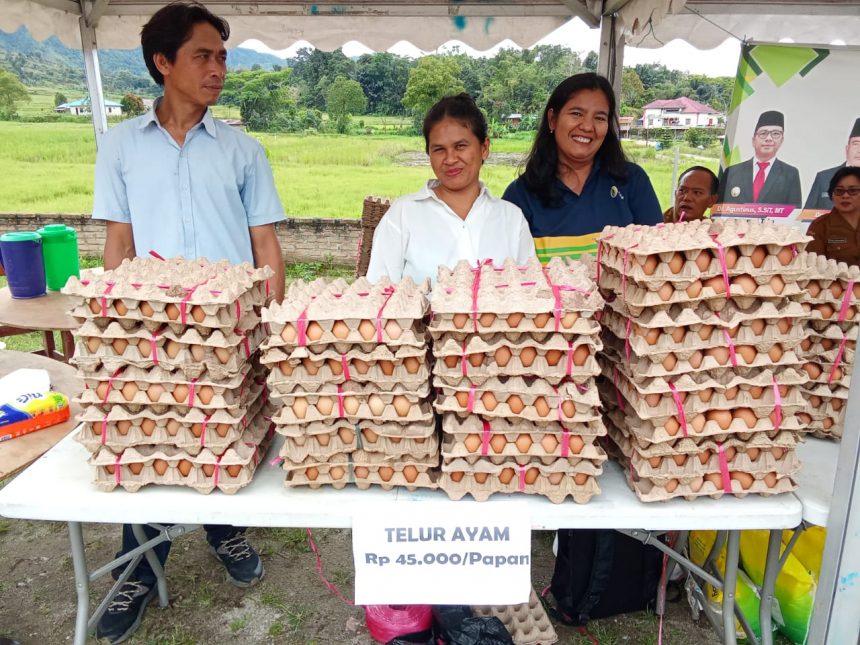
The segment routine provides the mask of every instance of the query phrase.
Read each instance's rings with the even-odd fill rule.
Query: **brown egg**
[[[569,445],[570,451],[574,454],[579,454],[583,449],[585,444],[583,439],[577,435],[572,435],[569,439]]]
[[[393,375],[394,369],[394,364],[392,361],[384,360],[380,360],[377,364],[380,368],[384,375],[389,376]]]
[[[325,447],[329,445],[331,440],[331,435],[327,433],[315,435],[317,442],[320,446]]]
[[[791,247],[785,247],[778,252],[777,257],[780,263],[785,266],[791,263],[793,259],[794,254]]]
[[[345,469],[340,466],[332,466],[329,470],[328,474],[332,481],[337,481],[343,478],[346,473]]]
[[[533,442],[529,434],[523,433],[518,435],[515,441],[515,444],[519,452],[524,454],[528,452]]]
[[[474,481],[479,484],[484,484],[488,477],[488,473],[484,472],[475,472],[473,476]]]
[[[768,352],[768,355],[775,364],[780,361],[784,353],[780,344],[776,343]]]
[[[821,346],[823,350],[828,351],[834,346],[834,341],[830,339],[824,338],[820,341]]]
[[[460,356],[447,356],[443,358],[444,365],[450,369],[455,368],[459,364],[460,360]]]
[[[403,330],[399,323],[395,320],[388,320],[385,325],[384,328],[385,333],[391,341],[396,341],[401,337]]]
[[[131,421],[127,420],[122,420],[117,422],[116,426],[118,431],[121,436],[126,436],[132,425]],[[100,434],[100,424],[92,424],[98,428],[95,433]]]
[[[355,432],[349,428],[342,427],[338,431],[338,435],[341,440],[344,444],[351,444],[355,437]]]
[[[348,325],[340,319],[334,322],[331,330],[333,335],[338,339],[342,340],[347,338],[349,334],[350,330]]]
[[[655,271],[659,263],[659,259],[655,254],[647,256],[643,265],[643,272],[647,275],[652,275]]]
[[[536,398],[533,405],[537,413],[540,417],[544,417],[549,416],[550,408],[547,402],[544,397],[541,396]]]
[[[704,324],[699,327],[698,334],[701,340],[706,341],[710,339],[713,332],[713,325],[706,325]]]
[[[748,458],[752,461],[756,461],[760,453],[760,448],[748,448],[746,452]]]
[[[100,338],[94,337],[90,337],[86,339],[86,345],[90,353],[96,353],[101,346],[102,343]],[[148,348],[148,342],[147,344],[147,350]]]
[[[704,482],[704,477],[698,477],[693,479],[689,484],[691,491],[697,493],[700,491],[702,486]]]
[[[582,367],[587,361],[590,356],[590,351],[589,346],[585,345],[581,345],[575,349],[572,357],[574,365]]]
[[[757,386],[751,386],[749,389],[750,396],[755,399],[759,399],[764,392],[764,388]]]
[[[100,400],[104,400],[110,390],[109,389],[108,382],[100,382],[96,388],[96,393]]]
[[[351,360],[351,365],[357,373],[363,375],[368,373],[370,367],[369,363],[361,359],[355,358]]]
[[[659,468],[659,467],[662,462],[662,457],[655,456],[648,459],[648,461],[649,465],[653,468]]]
[[[766,248],[761,246],[757,246],[753,251],[750,257],[752,263],[755,268],[760,268],[764,262],[768,254]]]
[[[838,412],[839,411],[840,411],[843,406],[843,402],[841,399],[835,398],[830,398],[829,401],[833,410]]]
[[[713,388],[706,388],[697,392],[698,396],[701,401],[705,403],[709,402],[712,397],[713,393]]]
[[[178,403],[182,403],[187,401],[189,397],[189,387],[184,384],[176,384],[173,389],[172,394],[173,399]]]
[[[757,423],[757,419],[754,413],[751,409],[747,408],[740,408],[735,410],[734,414],[735,418],[741,419],[747,427],[751,429],[755,427]]]
[[[126,382],[122,387],[121,392],[123,397],[127,401],[133,400],[139,389],[135,382]]]
[[[540,444],[541,446],[547,454],[553,454],[557,448],[559,444],[553,434],[547,434],[541,439]]]
[[[830,304],[824,303],[826,304],[821,304],[814,307],[820,312],[822,319],[828,319],[832,318],[835,310]]]
[[[757,352],[753,346],[745,345],[740,345],[736,347],[736,356],[739,357],[740,361],[748,365],[753,364],[757,356]]]
[[[811,297],[815,298],[819,295],[821,291],[821,287],[818,281],[813,280],[808,283],[806,288],[808,292]]]
[[[733,386],[735,387],[727,388],[724,392],[724,397],[728,400],[734,400],[737,396],[739,392],[739,386]]]
[[[681,272],[685,264],[685,260],[684,256],[680,253],[675,253],[672,257],[668,263],[669,268],[672,273],[676,274]]]
[[[540,473],[539,468],[530,468],[526,470],[524,480],[525,478],[525,483],[530,485],[534,483],[537,479]]]
[[[785,453],[785,449],[781,447],[773,447],[770,451],[774,459],[778,460],[783,457]]]
[[[466,450],[470,453],[477,453],[481,446],[481,439],[479,435],[472,433],[474,434],[468,434],[464,439],[463,444]]]
[[[113,306],[116,312],[120,316],[124,316],[128,313],[128,309],[122,300],[113,300]]]
[[[768,488],[773,488],[777,483],[777,473],[772,472],[765,475],[764,480],[765,483]]]
[[[670,283],[666,282],[659,288],[657,292],[661,300],[665,302],[670,300],[673,296],[675,292],[674,286]]]
[[[478,353],[470,354],[468,356],[468,361],[471,366],[476,368],[482,366],[486,355],[482,352]]]
[[[534,361],[537,355],[537,350],[533,347],[526,347],[521,350],[519,355],[520,361],[523,367],[530,367]]]
[[[832,373],[832,377],[834,381],[838,381],[842,379],[843,375],[843,370],[839,367],[833,367],[831,373]]]
[[[655,328],[653,329],[649,329],[644,337],[646,341],[649,345],[655,344],[659,338],[661,333],[661,328]]]
[[[742,472],[731,472],[730,478],[738,482],[743,490],[748,490],[754,481],[754,477],[750,474]]]
[[[165,313],[170,320],[175,320],[179,318],[181,313],[179,308],[176,304],[170,303],[165,306]]]
[[[311,481],[315,481],[319,475],[319,471],[317,467],[310,467],[306,468],[304,473],[307,480]]]
[[[418,473],[418,469],[412,465],[408,465],[403,468],[402,473],[404,477],[408,483],[413,483],[417,479]]]
[[[810,379],[815,380],[819,378],[822,372],[821,368],[817,364],[811,363],[807,363],[802,366],[802,369],[806,372]]]
[[[177,342],[172,340],[168,340],[164,347],[165,352],[169,358],[176,358],[182,346]]]
[[[457,401],[461,408],[467,408],[468,404],[468,392],[456,392],[455,397]]]
[[[701,365],[704,358],[704,356],[702,352],[698,350],[695,350],[688,360],[690,364],[694,369],[698,369]]]
[[[462,329],[469,321],[471,317],[467,314],[463,313],[458,313],[453,316],[452,321],[456,329]]]
[[[718,491],[722,491],[723,482],[722,481],[722,477],[720,473],[712,473],[704,476],[705,481],[711,482],[715,487]]]
[[[192,463],[185,459],[181,459],[178,463],[177,467],[180,473],[183,477],[187,477],[191,471]]]
[[[581,486],[586,484],[588,480],[589,476],[584,473],[577,473],[574,477],[574,481],[577,485]]]
[[[364,428],[361,432],[362,435],[365,440],[371,443],[375,443],[380,436],[372,430],[368,428]]]
[[[305,370],[308,374],[312,376],[317,374],[319,370],[319,364],[310,358],[306,357],[302,359],[302,364]]]
[[[206,314],[202,307],[198,305],[194,305],[191,309],[190,313],[192,318],[195,322],[200,323],[205,320]]]
[[[667,434],[671,436],[675,436],[680,429],[680,424],[673,416],[665,423],[664,428]]]
[[[770,287],[774,294],[778,295],[782,294],[785,287],[785,282],[779,275],[775,275],[771,277],[769,283]]]
[[[733,326],[735,327],[730,327],[724,330],[726,334],[728,334],[730,338],[735,338],[737,335],[739,331],[739,326]]]
[[[123,355],[125,351],[129,344],[127,339],[123,338],[117,338],[111,343],[112,347],[117,355],[119,356]]]
[[[704,465],[710,460],[711,454],[711,450],[704,450],[697,454],[698,459],[701,464]]]
[[[517,328],[525,315],[522,313],[512,313],[507,316],[506,321],[507,325],[511,328]]]
[[[378,417],[382,415],[384,411],[385,407],[385,403],[382,398],[375,394],[374,394],[369,397],[367,402],[373,416]]]
[[[503,468],[500,472],[498,477],[500,482],[506,485],[510,483],[514,476],[515,472],[513,468]]]
[[[683,342],[686,336],[687,330],[683,327],[676,327],[671,330],[670,334],[674,342],[679,344]]]
[[[308,341],[313,342],[320,340],[322,338],[324,331],[320,324],[316,322],[312,322],[307,326],[306,334]]]
[[[488,327],[492,326],[496,319],[496,315],[492,313],[484,313],[479,316],[478,321],[480,325],[484,327]]]
[[[512,355],[511,349],[505,346],[501,346],[495,351],[493,356],[496,364],[500,367],[505,367],[511,359]]]
[[[232,478],[238,477],[241,471],[242,466],[238,464],[233,464],[235,465],[230,465],[226,467],[226,471],[228,475]]]
[[[674,369],[677,364],[677,359],[674,354],[668,353],[661,363],[662,367],[668,372],[670,372]]]
[[[563,472],[555,472],[557,473],[552,473],[548,475],[547,479],[550,484],[555,485],[560,484],[564,477],[565,473]]]
[[[705,416],[707,421],[715,421],[721,429],[725,430],[730,427],[732,420],[732,412],[725,410],[712,410],[707,412]]]
[[[739,256],[738,251],[734,248],[726,248],[725,251],[725,263],[727,268],[731,269],[735,266]]]
[[[725,293],[725,282],[722,276],[718,276],[705,280],[703,283],[703,287],[712,289],[715,293],[715,294],[720,295]]]
[[[166,472],[168,465],[167,461],[160,459],[155,459],[152,464],[153,468],[160,477]]]
[[[380,467],[377,472],[382,480],[386,482],[390,481],[394,473],[394,469],[390,467]]]
[[[174,419],[169,419],[166,425],[166,430],[170,436],[175,436],[178,432],[181,426],[180,422]]]
[[[705,272],[709,268],[712,258],[711,254],[706,250],[702,250],[698,255],[695,260],[696,265],[700,272]]]
[[[406,417],[409,413],[412,405],[406,397],[399,395],[393,397],[392,402],[393,406],[398,417]]]
[[[758,286],[754,279],[747,274],[746,274],[733,278],[731,282],[733,286],[738,286],[743,294],[754,294]]]
[[[562,358],[563,354],[560,350],[548,350],[545,355],[546,362],[550,366],[556,366]]]
[[[464,473],[463,471],[456,471],[448,473],[448,474],[451,480],[456,483],[460,482],[463,479]]]
[[[501,454],[504,450],[507,443],[506,439],[504,435],[495,435],[489,440],[489,445],[492,451],[497,454]]]
[[[687,455],[683,454],[676,454],[672,455],[672,459],[677,466],[683,466],[687,459]]]
[[[194,361],[201,362],[203,361],[205,354],[205,350],[204,346],[196,344],[192,344],[188,346]]]
[[[308,404],[306,399],[302,397],[297,397],[294,401],[291,409],[296,418],[301,420],[305,418],[308,408]]]
[[[542,313],[534,316],[532,320],[535,327],[541,329],[545,327],[549,321],[552,316],[548,313]]]
[[[673,493],[677,488],[679,484],[678,480],[672,477],[665,485],[665,490],[669,493]]]
[[[408,357],[404,359],[403,363],[408,373],[415,374],[419,372],[421,365],[421,361],[416,357]]]
[[[146,300],[140,303],[139,307],[141,314],[145,317],[150,317],[154,314],[154,310]]]
[[[197,392],[197,396],[204,405],[208,405],[214,397],[214,390],[211,386],[205,385],[199,388]]]
[[[749,325],[754,335],[758,336],[762,335],[766,327],[766,321],[761,319],[755,319],[750,321]]]
[[[166,389],[165,387],[158,383],[149,384],[146,391],[147,393],[147,397],[153,402],[158,402],[161,398]]]
[[[202,464],[201,468],[203,472],[206,477],[212,477],[216,467],[212,464]]]
[[[719,365],[725,365],[729,362],[730,356],[729,350],[724,347],[713,347],[715,348],[707,349],[705,353],[715,359]]]
[[[523,402],[521,398],[517,395],[510,395],[507,399],[507,404],[513,414],[520,414],[525,407]]]
[[[132,464],[128,464],[128,467],[131,472],[135,475],[139,475],[142,470],[144,464],[140,463],[134,463]]]
[[[360,336],[365,340],[370,340],[374,338],[376,334],[376,328],[374,323],[370,320],[364,319],[359,323],[358,330]]]
[[[492,392],[488,391],[481,395],[480,399],[484,407],[488,411],[493,411],[497,406],[497,400],[495,396]]]
[[[567,400],[562,402],[562,410],[564,417],[569,419],[574,417],[576,412],[575,405],[573,401]]]
[[[369,468],[362,466],[354,466],[353,473],[356,479],[362,480],[367,478],[369,474]]]
[[[319,413],[324,416],[328,416],[332,412],[333,406],[333,402],[331,398],[326,396],[322,396],[318,398],[315,406]]]
[[[562,318],[561,322],[561,326],[566,329],[572,328],[579,317],[579,314],[576,312],[567,312]]]
[[[296,339],[296,330],[294,326],[288,323],[284,327],[281,333],[281,337],[285,342],[290,343],[294,342]]]

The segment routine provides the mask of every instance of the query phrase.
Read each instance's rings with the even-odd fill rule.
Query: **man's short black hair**
[[[220,34],[222,41],[229,39],[229,24],[221,18],[211,13],[208,9],[198,2],[174,2],[164,7],[155,13],[141,30],[141,42],[145,64],[154,81],[159,85],[164,86],[164,77],[154,64],[154,55],[161,52],[171,63],[175,61],[178,49],[190,39],[194,25],[205,22],[213,26]]]
[[[718,193],[719,185],[719,180],[716,174],[708,168],[703,166],[692,166],[685,170],[679,177],[679,185],[683,178],[683,177],[692,172],[697,171],[703,172],[709,175],[711,180],[711,194],[714,195]]]

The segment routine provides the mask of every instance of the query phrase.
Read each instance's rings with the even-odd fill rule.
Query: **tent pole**
[[[860,459],[860,378],[854,378],[851,383],[843,432],[836,469],[835,484],[827,524],[827,535],[809,635],[807,642],[825,645],[839,645],[856,643],[860,629],[860,612],[856,611],[860,604],[860,469],[857,464]]]
[[[598,73],[606,77],[614,89],[617,102],[620,102],[623,67],[623,58],[625,42],[624,36],[617,28],[617,19],[614,14],[601,16],[601,25],[600,49],[598,57]]]
[[[105,105],[99,61],[95,26],[88,23],[85,15],[79,19],[82,47],[82,51],[84,59],[86,78],[96,142],[98,148],[101,137],[107,130],[107,122]]]

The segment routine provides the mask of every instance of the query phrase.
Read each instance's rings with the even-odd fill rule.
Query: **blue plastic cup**
[[[39,297],[46,295],[46,281],[43,257],[41,236],[33,232],[12,232],[0,235],[0,262],[3,266],[7,277],[10,292],[13,298],[24,299]]]

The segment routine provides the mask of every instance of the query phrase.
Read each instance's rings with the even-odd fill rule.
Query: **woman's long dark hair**
[[[528,156],[522,178],[527,188],[538,196],[543,205],[548,207],[558,205],[561,196],[556,184],[558,153],[554,135],[550,130],[548,114],[551,109],[557,118],[562,108],[573,95],[584,90],[599,90],[606,96],[609,107],[609,115],[608,130],[604,141],[596,154],[596,159],[600,161],[602,169],[616,179],[623,180],[627,179],[626,158],[619,139],[619,126],[614,91],[607,79],[594,73],[580,73],[567,78],[557,86],[548,100],[534,143]]]

